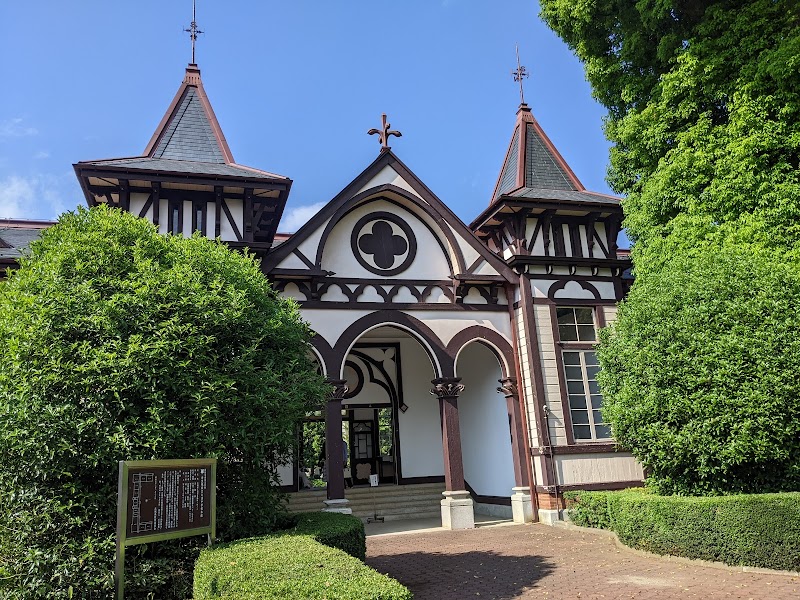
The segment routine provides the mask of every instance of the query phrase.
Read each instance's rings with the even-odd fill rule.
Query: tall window
[[[602,399],[596,379],[599,368],[596,353],[590,344],[597,340],[593,307],[558,307],[557,314],[559,336],[563,348],[562,353],[573,434],[575,440],[586,440],[609,439],[611,435],[610,426],[603,422],[601,411]]]
[[[574,439],[579,440],[605,439],[612,437],[609,425],[604,423],[601,412],[602,399],[595,376],[599,370],[595,351],[580,350],[570,351],[564,350],[563,355],[571,417]]]

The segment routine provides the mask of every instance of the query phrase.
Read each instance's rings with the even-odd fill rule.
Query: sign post
[[[125,551],[127,546],[198,535],[208,535],[209,546],[216,537],[216,459],[187,459],[183,460],[119,461],[117,528],[117,546],[115,572],[116,598],[120,600],[124,599],[124,573]]]
[[[369,479],[370,487],[372,491],[373,507],[373,517],[368,517],[367,522],[368,524],[374,522],[384,522],[384,517],[377,515],[377,509],[374,488],[378,487],[379,483],[379,474],[370,474]]]

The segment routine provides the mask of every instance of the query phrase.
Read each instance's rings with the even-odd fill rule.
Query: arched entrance
[[[349,347],[342,372],[348,390],[342,398],[343,432],[347,448],[348,468],[354,485],[367,484],[370,475],[377,474],[381,484],[395,483],[400,484],[427,483],[443,481],[444,473],[441,429],[438,404],[430,393],[431,382],[438,374],[428,345],[403,328],[391,324],[373,327],[358,337]]]

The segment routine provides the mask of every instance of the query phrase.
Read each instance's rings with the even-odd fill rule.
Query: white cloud
[[[73,209],[75,205],[70,205],[64,198],[61,192],[64,186],[64,178],[47,174],[38,174],[27,177],[11,175],[0,180],[0,218],[32,218],[53,219],[66,210]]]
[[[50,153],[47,151],[42,150],[38,152],[34,155],[34,159],[40,160],[41,159],[45,159],[50,157]]]
[[[20,137],[37,135],[38,131],[36,128],[25,125],[22,117],[18,117],[5,120],[0,122],[0,138]]]
[[[321,202],[310,205],[297,207],[290,210],[284,215],[279,226],[279,231],[283,232],[292,233],[298,229],[324,207],[328,203]]]

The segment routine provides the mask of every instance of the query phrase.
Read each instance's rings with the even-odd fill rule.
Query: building
[[[615,317],[617,302],[623,297],[629,261],[618,254],[616,240],[623,219],[619,199],[586,190],[550,141],[524,102],[520,105],[495,189],[486,209],[467,226],[391,151],[389,124],[373,131],[381,142],[379,156],[292,236],[276,233],[293,182],[287,177],[236,164],[205,92],[197,65],[192,64],[142,156],[78,162],[73,166],[89,205],[111,204],[154,222],[162,233],[219,237],[234,248],[249,247],[261,258],[263,271],[283,296],[294,298],[314,330],[313,353],[332,390],[324,415],[328,472],[344,473],[344,458],[354,483],[366,483],[371,475],[400,486],[443,481],[442,521],[449,528],[472,527],[474,510],[507,513],[519,521],[557,521],[566,489],[619,489],[642,483],[643,471],[634,458],[616,447],[599,410],[602,400],[594,378],[598,369],[594,349],[597,330]],[[348,511],[343,477],[329,477],[326,502],[328,510]],[[298,489],[297,464],[281,469],[286,489]]]

